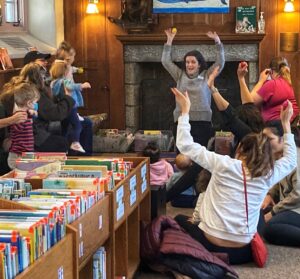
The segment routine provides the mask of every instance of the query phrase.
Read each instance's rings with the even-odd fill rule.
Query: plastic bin
[[[97,134],[93,136],[93,152],[104,152],[123,153],[127,152],[130,147],[130,146],[134,140],[134,138],[133,134],[129,131],[125,130],[111,129],[100,129],[97,133]]]
[[[156,131],[140,130],[135,133],[134,138],[134,151],[139,152],[144,150],[148,143],[152,141],[157,143],[161,151],[175,151],[170,149],[174,149],[174,138],[172,132],[173,131],[168,130]]]

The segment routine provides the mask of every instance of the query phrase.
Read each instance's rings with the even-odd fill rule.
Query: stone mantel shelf
[[[166,40],[166,35],[160,34],[127,34],[125,35],[117,35],[116,38],[125,45],[152,45],[163,44]],[[257,44],[261,42],[265,36],[265,34],[258,34],[224,34],[220,35],[221,41],[225,44],[250,44],[252,43]],[[180,44],[196,44],[200,43],[213,44],[213,41],[204,34],[179,34],[174,38],[173,45]]]

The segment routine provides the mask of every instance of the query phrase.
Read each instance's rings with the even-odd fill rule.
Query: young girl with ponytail
[[[280,109],[282,105],[285,106],[288,99],[292,104],[294,113],[291,119],[292,123],[296,117],[299,113],[299,109],[296,101],[294,91],[292,85],[289,65],[286,59],[282,57],[276,57],[271,60],[270,64],[270,68],[265,70],[261,72],[260,77],[258,82],[253,89],[251,93],[254,102],[259,108],[260,106],[262,116],[265,122],[273,120],[280,120]]]

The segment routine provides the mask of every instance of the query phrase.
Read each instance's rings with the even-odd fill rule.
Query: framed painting
[[[153,13],[229,13],[229,0],[153,0]]]

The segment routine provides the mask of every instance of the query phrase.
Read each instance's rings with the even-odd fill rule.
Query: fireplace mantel
[[[166,40],[166,35],[162,34],[127,34],[125,35],[117,35],[116,38],[125,45],[155,45],[159,44],[159,45],[163,44]],[[266,34],[258,34],[224,34],[220,35],[221,41],[225,44],[258,44],[262,41]],[[197,35],[193,34],[178,34],[174,39],[173,44],[176,45],[185,44],[183,45],[192,44],[213,44],[213,41],[205,34],[199,34]]]

